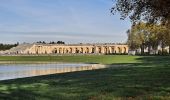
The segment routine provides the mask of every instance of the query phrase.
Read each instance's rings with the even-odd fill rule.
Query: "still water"
[[[43,75],[59,73],[69,72],[85,70],[89,70],[93,69],[91,64],[73,64],[67,63],[69,64],[0,64],[0,80],[4,80],[20,78],[36,76]]]

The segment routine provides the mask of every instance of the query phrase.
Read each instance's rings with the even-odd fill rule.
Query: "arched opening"
[[[37,55],[39,53],[37,48],[36,53]]]
[[[80,53],[79,52],[78,48],[75,49],[76,53]]]
[[[108,52],[108,48],[106,47],[104,47],[104,53],[107,54]]]
[[[98,47],[98,52],[101,53],[102,53],[101,47]]]
[[[57,53],[57,49],[55,48],[53,51],[54,55],[55,54]],[[45,52],[46,52],[46,51],[45,50]]]
[[[89,53],[89,48],[86,48],[86,53]]]
[[[59,48],[59,52],[61,55],[62,51],[62,48]]]
[[[53,54],[59,53],[57,51],[57,48],[54,48],[52,51]],[[47,52],[45,49],[45,54]]]
[[[81,53],[83,53],[83,48],[81,48]]]
[[[70,53],[72,53],[73,49],[71,47],[70,49]]]
[[[124,48],[124,54],[128,53],[127,52],[127,50],[125,46]]]
[[[63,52],[63,54],[66,53],[66,49],[64,47],[63,50],[62,54]]]
[[[92,48],[92,53],[95,53],[95,48]]]
[[[40,54],[40,46],[37,46],[35,52],[36,50],[36,54]]]
[[[66,49],[66,53],[69,53],[69,51],[70,50]]]
[[[36,54],[41,54],[42,52],[42,46],[38,46],[37,51],[39,52]]]
[[[122,48],[118,47],[118,53],[121,53],[121,49]]]
[[[113,54],[114,52],[115,54],[115,48],[113,47],[111,49]]]

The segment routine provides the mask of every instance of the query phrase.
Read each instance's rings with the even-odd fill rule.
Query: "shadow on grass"
[[[144,56],[136,59],[145,63],[162,63],[167,64],[165,63],[170,63],[170,56]]]
[[[136,99],[153,100],[157,99],[168,100],[170,99],[170,57],[157,57],[142,57],[137,59],[144,63],[111,64],[108,68],[90,71],[86,71],[70,73],[60,74],[48,75],[29,78],[18,79],[5,81],[0,81],[0,100],[110,100],[119,99],[119,100],[123,99],[136,100]]]

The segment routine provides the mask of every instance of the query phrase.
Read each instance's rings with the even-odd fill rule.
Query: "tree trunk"
[[[148,48],[148,53],[150,56],[151,47],[149,43]]]
[[[144,45],[142,43],[141,48],[141,55],[145,54],[144,53]]]
[[[162,50],[162,56],[164,53],[164,45],[163,41],[161,46]]]
[[[170,44],[169,46],[169,55],[170,53]]]

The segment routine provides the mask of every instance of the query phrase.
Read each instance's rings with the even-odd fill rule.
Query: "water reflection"
[[[1,63],[0,68],[0,80],[14,79],[19,78],[35,76],[51,74],[60,73],[70,72],[86,70],[90,70],[102,68],[106,68],[105,67],[104,65],[90,64],[4,64],[2,65]]]

